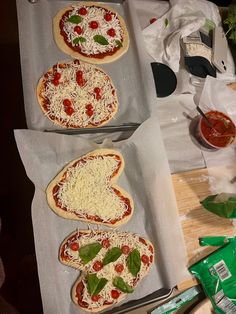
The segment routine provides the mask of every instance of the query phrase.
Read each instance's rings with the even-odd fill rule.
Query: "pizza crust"
[[[69,219],[73,219],[82,221],[88,223],[92,223],[99,224],[115,228],[124,224],[131,218],[133,214],[134,208],[133,200],[129,193],[124,190],[119,186],[115,184],[115,183],[124,169],[124,160],[122,155],[117,151],[109,149],[97,149],[76,159],[75,159],[62,169],[62,170],[49,184],[46,190],[46,195],[48,204],[53,211],[58,215],[64,218]],[[80,218],[75,214],[71,212],[67,212],[58,207],[57,206],[53,197],[53,189],[58,182],[62,179],[64,174],[70,166],[72,166],[76,161],[89,156],[105,155],[108,154],[113,154],[118,155],[121,161],[121,164],[118,172],[114,175],[110,181],[111,186],[118,190],[125,197],[129,199],[131,209],[131,213],[115,223],[114,224],[94,221],[89,220],[84,218]]]
[[[95,57],[87,57],[72,49],[65,43],[64,38],[60,33],[60,28],[59,24],[62,17],[66,11],[73,9],[73,6],[68,6],[60,10],[56,15],[53,20],[53,31],[54,39],[58,47],[65,53],[69,55],[74,58],[79,58],[80,60],[95,64],[99,64],[108,63],[112,62],[118,59],[124,54],[126,53],[129,47],[129,36],[126,25],[124,19],[111,8],[107,6],[97,2],[83,2],[83,6],[94,6],[101,7],[117,14],[124,34],[122,45],[113,55],[108,55],[100,59]]]
[[[110,122],[112,119],[116,114],[118,110],[118,99],[115,87],[111,78],[104,70],[99,67],[96,66],[96,68],[109,78],[109,82],[113,87],[115,92],[114,97],[114,103],[116,103],[116,105],[112,114],[108,119],[102,122],[98,125],[89,124],[86,126],[79,126],[77,127],[69,126],[70,129],[87,128],[98,128]],[[44,99],[41,95],[44,90],[44,74],[40,79],[37,85],[36,91],[37,99],[41,109],[48,119],[52,121],[53,123],[65,128],[65,127],[59,120],[51,118],[47,113],[43,105]],[[66,60],[68,61],[62,61],[57,64],[63,64],[68,63],[74,61],[70,61]],[[51,73],[53,72],[53,68],[51,67],[45,72],[47,73]]]

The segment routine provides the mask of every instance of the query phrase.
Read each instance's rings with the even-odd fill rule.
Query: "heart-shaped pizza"
[[[133,201],[131,196],[124,190],[115,183],[124,169],[124,160],[122,156],[118,151],[109,149],[98,149],[76,159],[72,161],[51,181],[46,190],[47,200],[50,207],[60,216],[71,219],[75,219],[91,223],[102,224],[112,227],[116,227],[127,222],[131,217],[133,213]]]
[[[47,117],[54,123],[66,128],[90,128],[99,127],[109,122],[114,116],[118,109],[118,100],[116,90],[109,76],[101,69],[93,65],[76,60],[57,63],[44,74],[39,81],[37,87],[37,96],[40,107]]]
[[[83,310],[91,312],[98,312],[119,302],[125,298],[127,294],[132,293],[141,279],[147,275],[154,260],[154,247],[150,241],[136,234],[125,232],[121,232],[85,230],[77,230],[68,236],[63,242],[59,251],[59,260],[64,264],[73,267],[82,271],[81,275],[75,283],[72,289],[72,298],[75,304],[79,305]]]
[[[81,60],[96,64],[112,62],[120,57],[128,50],[129,44],[129,37],[125,22],[121,16],[111,8],[96,2],[86,2],[82,1],[77,4],[61,9],[53,19],[53,28],[54,38],[58,46],[63,52]]]

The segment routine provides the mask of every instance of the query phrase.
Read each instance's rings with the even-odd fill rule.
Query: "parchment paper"
[[[117,149],[123,154],[126,165],[123,173],[117,183],[131,194],[134,200],[135,210],[133,217],[128,223],[119,229],[137,233],[153,241],[156,249],[156,261],[149,274],[138,286],[135,292],[125,300],[138,299],[151,293],[163,287],[170,288],[190,277],[186,267],[186,253],[181,229],[179,224],[176,203],[169,169],[161,137],[157,119],[153,117],[149,119],[140,126],[128,140],[114,143],[106,139],[101,146],[94,142],[69,135],[53,134],[28,130],[15,130],[15,137],[20,154],[28,176],[35,185],[35,193],[32,205],[32,216],[36,251],[42,299],[45,313],[81,313],[70,299],[70,289],[78,276],[79,272],[63,265],[58,260],[58,250],[61,243],[66,236],[78,227],[87,229],[88,225],[77,221],[67,220],[58,216],[48,207],[44,191],[49,183],[68,161],[99,147],[104,147]],[[91,229],[97,226],[90,224]]]
[[[19,31],[20,50],[25,109],[27,125],[29,129],[40,130],[46,130],[64,129],[59,126],[52,123],[42,112],[37,101],[36,94],[36,87],[38,81],[48,68],[60,61],[65,60],[70,60],[71,57],[63,53],[56,45],[53,38],[52,29],[52,19],[61,8],[77,3],[77,1],[45,0],[41,0],[34,4],[29,3],[27,0],[17,0],[17,7]],[[112,79],[118,93],[119,107],[118,112],[113,120],[106,125],[119,125],[127,123],[140,123],[150,116],[148,103],[145,95],[148,90],[146,89],[145,82],[141,80],[142,75],[140,65],[136,50],[137,48],[134,39],[134,32],[136,31],[130,21],[131,15],[126,4],[116,3],[112,3],[106,2],[107,5],[115,9],[126,21],[130,37],[130,46],[128,52],[118,60],[109,64],[99,65]]]

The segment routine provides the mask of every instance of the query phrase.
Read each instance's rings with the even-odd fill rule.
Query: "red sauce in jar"
[[[228,116],[221,112],[217,111],[211,111],[206,113],[206,115],[212,127],[210,127],[207,123],[204,118],[200,118],[200,134],[205,142],[215,148],[222,148],[227,146],[232,143],[235,137],[235,133],[236,131],[235,126],[231,119]]]

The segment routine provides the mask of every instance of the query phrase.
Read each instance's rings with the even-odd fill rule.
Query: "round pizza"
[[[125,22],[121,16],[112,9],[99,3],[93,2],[81,2],[81,3],[63,8],[58,12],[53,21],[53,31],[55,41],[60,49],[65,53],[75,58],[96,64],[112,62],[120,57],[128,50],[129,44],[129,37]]]
[[[99,127],[109,122],[114,116],[118,109],[118,102],[116,90],[109,76],[101,69],[93,65],[81,61],[77,60],[58,63],[48,70],[40,79],[37,88],[37,95],[38,101],[42,110],[49,119],[54,123],[66,128],[88,128]]]
[[[125,163],[123,157],[118,151],[110,149],[97,149],[72,161],[62,169],[62,170],[49,184],[46,191],[47,201],[52,210],[60,216],[69,219],[74,219],[91,223],[102,224],[111,227],[116,227],[126,223],[131,218],[134,209],[133,200],[129,193],[115,183],[123,171]]]
[[[64,264],[82,271],[80,276],[75,283],[72,289],[72,299],[76,305],[79,305],[84,311],[93,312],[98,312],[118,303],[122,301],[127,295],[132,294],[140,282],[149,272],[154,261],[154,246],[150,241],[136,234],[128,232],[117,232],[101,230],[97,231],[91,230],[77,230],[68,236],[63,242],[60,247],[59,254],[59,260]]]

